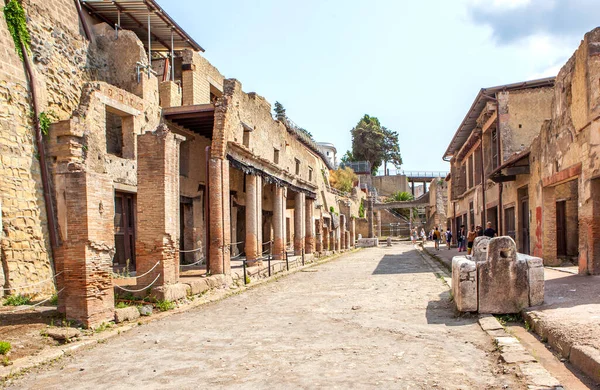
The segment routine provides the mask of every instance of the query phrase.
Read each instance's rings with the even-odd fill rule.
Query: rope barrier
[[[63,273],[65,271],[62,271],[47,279],[29,285],[16,287],[2,288],[2,290],[6,291],[10,291],[23,289],[35,286],[40,285],[54,279],[59,275]]]
[[[237,245],[244,243],[244,241],[239,241],[241,242],[231,243],[229,244],[230,246]]]
[[[195,265],[200,263],[204,261],[206,259],[204,258],[201,259],[194,263],[188,264],[180,264],[180,267],[187,267]]]
[[[263,246],[267,244],[269,244],[273,242],[273,240],[271,240],[262,244]]]
[[[161,275],[160,273],[149,285],[143,288],[135,290],[129,289],[116,285],[113,287],[116,287],[124,291],[129,292],[135,293],[136,292],[140,292],[145,290],[152,286],[159,278]]]
[[[203,249],[202,247],[199,248],[191,250],[179,250],[179,253],[190,253],[199,251]]]
[[[137,279],[143,277],[147,275],[151,272],[157,267],[160,262],[160,259],[152,268],[145,273],[141,275],[137,276],[125,277],[123,277],[120,275],[112,273],[113,275],[113,277],[122,278],[132,278]]]
[[[13,311],[10,312],[13,313],[30,309],[32,309],[52,299],[52,296],[42,301],[30,306],[27,306],[13,310]],[[57,292],[57,296],[58,295],[64,290],[64,288]]]
[[[240,254],[234,257],[231,257],[230,260],[233,260],[238,258],[243,255],[241,254],[241,252]]]

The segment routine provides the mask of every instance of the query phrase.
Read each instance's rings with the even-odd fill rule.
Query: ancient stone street
[[[335,388],[454,389],[523,388],[511,370],[501,366],[490,338],[481,330],[474,317],[456,318],[448,288],[410,244],[395,244],[391,247],[372,248],[345,255],[328,263],[310,268],[218,302],[138,327],[90,350],[78,352],[49,366],[35,370],[25,377],[9,384],[9,389],[42,388],[46,390],[63,388],[67,382],[70,388],[180,388]]]

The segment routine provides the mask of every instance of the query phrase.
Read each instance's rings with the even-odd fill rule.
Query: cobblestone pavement
[[[469,389],[524,388],[511,370],[500,365],[492,342],[477,324],[475,318],[456,318],[449,297],[448,287],[436,276],[414,248],[406,244],[397,244],[389,248],[373,248],[350,254],[329,263],[308,269],[218,302],[141,326],[89,350],[78,352],[49,366],[38,369],[9,384],[9,388],[75,389],[130,388],[160,389],[167,388],[318,388]]]

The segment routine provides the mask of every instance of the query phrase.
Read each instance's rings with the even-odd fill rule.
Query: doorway
[[[114,203],[115,210],[114,221],[114,230],[115,252],[113,263],[113,268],[122,271],[129,272],[135,270],[135,211],[136,209],[135,194],[120,192],[115,192]]]
[[[519,247],[519,252],[530,255],[529,220],[529,211],[528,188],[526,187],[518,190],[518,217],[519,225],[518,229]]]

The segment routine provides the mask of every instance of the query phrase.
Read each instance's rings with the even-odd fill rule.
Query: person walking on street
[[[477,233],[474,225],[471,225],[471,228],[467,236],[467,254],[470,255],[471,255],[474,242],[474,240],[477,236]]]
[[[425,243],[426,239],[426,236],[424,228],[421,228],[421,232],[420,235],[423,243]]]
[[[451,244],[452,234],[450,229],[449,228],[446,232],[446,237],[447,249],[450,250],[451,248]]]
[[[439,250],[439,245],[441,237],[441,234],[437,226],[436,226],[433,232],[433,238],[436,250]]]
[[[487,223],[487,227],[484,232],[484,235],[491,238],[498,236],[496,230],[492,228],[492,223],[488,221]]]
[[[459,229],[458,235],[457,238],[458,246],[458,250],[459,252],[463,251],[464,230],[464,225],[461,225]]]

